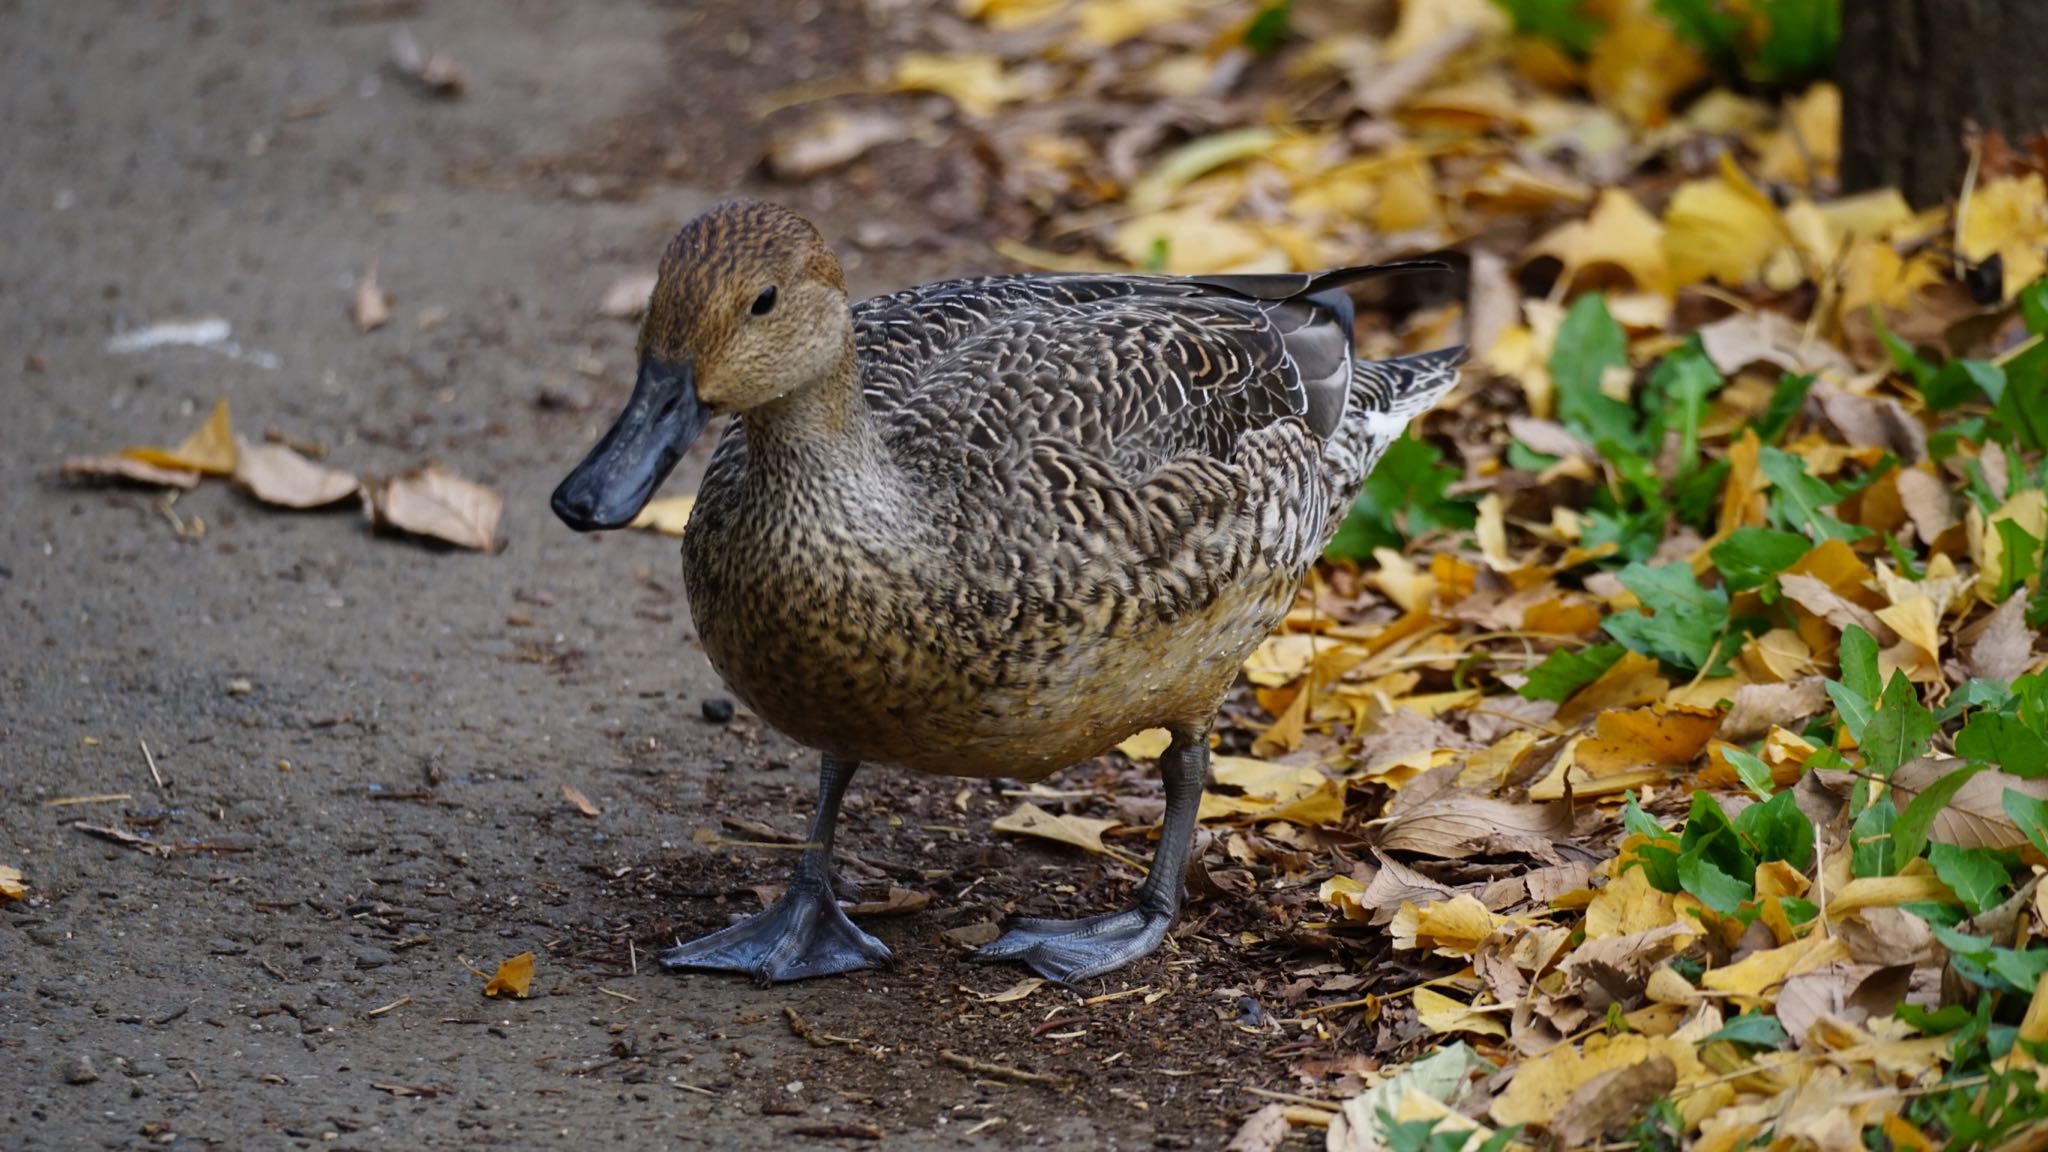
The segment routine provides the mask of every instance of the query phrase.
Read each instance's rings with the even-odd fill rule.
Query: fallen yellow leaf
[[[535,953],[525,952],[503,961],[483,989],[485,996],[494,997],[505,994],[511,997],[523,999],[528,997],[535,967]]]
[[[26,890],[22,873],[16,868],[9,866],[0,866],[0,899],[19,900],[25,896]]]
[[[992,831],[1031,836],[1066,844],[1093,853],[1108,854],[1109,850],[1102,840],[1102,833],[1122,823],[1116,820],[1052,814],[1027,801],[1020,803],[1017,809],[993,822]]]
[[[228,400],[221,398],[202,425],[174,448],[132,447],[120,452],[122,457],[159,468],[177,471],[191,471],[213,476],[227,476],[234,473],[237,459],[236,444],[231,425]]]

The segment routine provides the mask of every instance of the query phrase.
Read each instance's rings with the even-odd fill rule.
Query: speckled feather
[[[1334,288],[1380,270],[1352,269],[1310,277],[997,277],[936,283],[853,305],[853,372],[740,415],[713,453],[686,536],[686,578],[699,633],[715,667],[744,701],[794,738],[833,755],[956,775],[1037,777],[1096,754],[1142,727],[1203,727],[1247,654],[1287,611],[1299,584],[1388,443],[1455,382],[1459,348],[1384,363],[1352,360],[1349,303]]]

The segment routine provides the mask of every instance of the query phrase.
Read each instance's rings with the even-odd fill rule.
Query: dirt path
[[[1202,963],[1227,936],[1200,905],[1174,947],[1082,996],[1048,989],[1009,1003],[976,1000],[1023,974],[971,965],[946,934],[1025,908],[1069,914],[1108,907],[1128,891],[1129,870],[1003,843],[986,826],[1013,803],[990,788],[874,774],[856,784],[845,837],[870,890],[930,893],[927,911],[875,923],[901,959],[896,970],[777,989],[648,970],[648,949],[719,924],[781,875],[777,852],[704,844],[724,816],[797,831],[811,798],[813,758],[758,726],[701,719],[718,688],[691,636],[673,540],[642,534],[576,538],[546,515],[545,494],[593,437],[630,377],[632,330],[592,311],[616,276],[645,267],[675,224],[741,179],[760,146],[739,110],[748,95],[820,75],[834,52],[857,59],[859,25],[832,5],[458,3],[0,3],[0,397],[0,860],[25,872],[33,899],[0,907],[0,1147],[852,1147],[878,1131],[896,1148],[1217,1147],[1253,1104],[1246,1085],[1285,1087],[1280,1030]],[[163,511],[149,492],[61,486],[47,474],[65,454],[176,440],[225,395],[246,435],[274,425],[354,469],[391,473],[434,458],[507,494],[506,552],[490,558],[372,537],[354,511],[283,515],[210,483]],[[242,357],[189,347],[110,355],[108,335],[155,319],[225,317]],[[385,66],[400,26],[468,70],[463,99],[426,98]],[[985,248],[869,251],[851,273],[867,291],[965,269]],[[917,207],[884,189],[793,192],[837,237]],[[541,955],[533,1000],[486,1001],[469,970],[529,949]],[[348,285],[370,261],[396,302],[390,326],[361,336],[347,316]],[[181,849],[161,857],[90,836],[74,822],[131,828]],[[1074,1080],[1071,1091],[961,1069],[945,1053]],[[567,783],[603,809],[590,820],[563,801]],[[124,800],[51,807],[53,799],[126,793]]]

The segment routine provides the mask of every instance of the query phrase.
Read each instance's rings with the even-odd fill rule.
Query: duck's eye
[[[777,301],[777,289],[773,286],[769,286],[761,291],[752,303],[750,311],[753,316],[764,316],[772,311]]]

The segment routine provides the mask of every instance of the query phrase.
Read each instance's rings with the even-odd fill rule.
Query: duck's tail
[[[1459,380],[1458,366],[1467,358],[1465,345],[1454,345],[1443,349],[1381,361],[1355,360],[1350,400],[1365,414],[1368,437],[1385,443],[1374,446],[1373,459],[1415,418],[1432,408]]]

